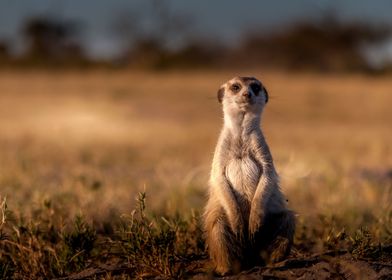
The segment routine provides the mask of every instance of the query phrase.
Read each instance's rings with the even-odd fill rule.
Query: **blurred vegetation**
[[[71,67],[78,67],[95,64],[95,62],[89,60],[80,42],[80,38],[78,33],[80,29],[80,25],[75,22],[58,20],[60,19],[42,17],[34,17],[28,19],[24,24],[22,30],[22,35],[25,42],[24,51],[20,54],[16,55],[11,52],[10,44],[6,41],[0,42],[0,67],[18,67],[22,68],[31,67],[54,67],[58,68]]]
[[[333,16],[326,16],[318,21],[313,23],[307,22],[300,22],[281,32],[264,35],[255,34],[248,37],[242,46],[238,49],[237,53],[241,60],[246,60],[247,55],[255,63],[279,66],[290,70],[305,69],[325,71],[353,71],[358,70],[363,71],[372,70],[363,52],[362,47],[371,44],[375,44],[384,40],[390,36],[390,29],[385,26],[374,26],[360,22],[355,22],[343,23]]]
[[[16,57],[11,55],[8,42],[0,42],[0,66],[7,67],[54,67],[58,68],[69,67],[117,67],[153,70],[162,70],[176,68],[242,68],[246,67],[255,68],[274,68],[290,70],[333,71],[360,71],[364,72],[387,71],[392,69],[392,65],[387,63],[376,69],[369,60],[365,48],[369,46],[376,46],[390,38],[391,28],[385,25],[376,25],[363,22],[344,22],[332,14],[327,14],[315,21],[302,21],[280,30],[270,31],[260,31],[256,29],[243,37],[241,43],[235,47],[201,39],[187,39],[185,34],[190,32],[191,19],[175,15],[169,16],[164,5],[156,5],[156,16],[159,28],[154,32],[148,32],[141,34],[138,25],[137,18],[133,21],[126,17],[119,17],[112,31],[125,42],[127,46],[118,57],[108,60],[92,58],[83,47],[80,31],[81,25],[71,21],[63,21],[54,18],[38,17],[30,18],[24,23],[23,34],[26,44],[25,51]],[[183,37],[183,42],[179,44],[171,42],[174,36]]]
[[[24,30],[24,35],[27,40],[28,44],[27,50],[23,55],[21,62],[32,65],[47,65],[54,64],[57,66],[73,65],[78,66],[82,65],[88,62],[88,61],[76,36],[77,36],[78,26],[72,22],[63,22],[58,20],[46,18],[32,18],[25,23]]]

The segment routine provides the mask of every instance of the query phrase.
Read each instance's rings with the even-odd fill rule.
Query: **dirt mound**
[[[392,279],[392,259],[388,263],[354,259],[349,253],[341,256],[327,256],[329,255],[318,256],[306,259],[290,259],[276,266],[270,267],[256,267],[251,270],[243,272],[237,275],[223,278],[232,280],[237,279],[316,279],[320,280],[325,279]]]

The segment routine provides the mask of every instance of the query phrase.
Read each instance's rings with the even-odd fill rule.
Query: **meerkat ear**
[[[263,86],[263,90],[265,94],[266,99],[265,103],[268,103],[269,97],[267,89],[264,87]]]
[[[219,103],[222,103],[223,98],[224,94],[224,88],[220,88],[217,93],[217,96]]]

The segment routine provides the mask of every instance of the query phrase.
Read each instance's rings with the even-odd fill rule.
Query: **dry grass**
[[[93,221],[98,233],[107,230],[107,223],[124,213],[130,214],[135,205],[135,195],[145,190],[150,211],[175,215],[178,211],[190,217],[191,209],[200,210],[204,204],[207,178],[212,154],[222,121],[220,109],[215,93],[221,83],[237,73],[194,72],[150,73],[92,71],[88,72],[3,72],[0,76],[0,196],[7,197],[9,225],[24,217],[24,221],[46,221],[53,226],[66,228],[69,220],[81,213],[89,221]],[[330,247],[350,233],[353,245],[355,234],[371,233],[371,244],[390,244],[392,228],[392,132],[391,128],[392,118],[392,80],[388,77],[374,77],[359,75],[327,75],[266,72],[261,74],[256,71],[250,74],[263,80],[272,98],[263,118],[263,128],[271,148],[284,190],[289,199],[291,207],[298,213],[299,225],[297,236],[298,250],[314,253]],[[59,268],[46,276],[61,276],[82,269],[76,265],[69,270]]]

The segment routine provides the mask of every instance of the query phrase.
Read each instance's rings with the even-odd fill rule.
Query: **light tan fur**
[[[262,84],[256,78],[236,77],[222,85],[218,92],[218,99],[223,104],[224,123],[214,155],[209,184],[209,196],[204,215],[204,225],[206,236],[206,241],[210,256],[215,266],[215,271],[222,275],[239,271],[247,267],[272,261],[281,261],[289,252],[292,244],[295,227],[295,219],[293,214],[286,206],[286,201],[280,190],[278,176],[276,172],[271,154],[260,127],[261,115],[268,98],[268,93]]]

